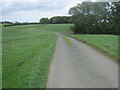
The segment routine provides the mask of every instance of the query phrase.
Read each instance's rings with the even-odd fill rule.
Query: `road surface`
[[[62,37],[64,37],[60,34],[57,35],[59,36],[57,41],[56,48],[53,60],[51,64],[50,71],[48,79],[47,87],[50,88],[117,88],[118,86],[118,65],[111,60],[107,57],[102,54],[91,47],[83,43],[71,38],[67,37],[70,41],[72,44],[73,45],[68,45],[64,40]]]

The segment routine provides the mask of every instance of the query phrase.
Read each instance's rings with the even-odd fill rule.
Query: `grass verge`
[[[69,39],[63,36],[64,41],[69,45],[73,45]]]
[[[103,53],[108,56],[112,58],[114,61],[119,62],[118,57],[119,59],[118,52],[118,36],[114,35],[71,35],[73,36],[69,36],[71,37],[81,41],[89,45],[90,45]]]
[[[3,69],[2,67],[3,75],[2,79],[3,81],[3,88],[45,88],[46,86],[49,69],[49,66],[52,59],[55,47],[57,36],[58,35],[52,34],[54,33],[44,31],[40,31],[37,26],[35,27],[31,25],[25,25],[27,26],[23,26],[5,27],[3,29],[3,39],[2,43],[3,47],[2,57],[3,62],[2,60]]]

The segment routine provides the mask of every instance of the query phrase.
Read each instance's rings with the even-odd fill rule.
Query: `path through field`
[[[82,43],[74,39],[67,37],[70,41],[73,44],[71,45],[70,45],[64,41],[63,36],[60,34],[58,34],[59,36],[57,41],[56,48],[54,56],[50,69],[49,77],[47,87],[50,88],[113,88],[118,87],[118,65],[111,60],[107,57],[95,50],[89,46]]]

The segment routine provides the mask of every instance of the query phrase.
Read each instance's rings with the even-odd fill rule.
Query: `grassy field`
[[[3,79],[2,77],[3,83],[3,88],[42,88],[46,87],[47,78],[48,76],[49,66],[53,56],[54,51],[57,38],[57,36],[53,33],[50,31],[57,32],[62,33],[62,34],[71,36],[72,37],[80,40],[84,42],[93,46],[106,54],[117,60],[118,55],[118,37],[114,35],[69,35],[73,32],[70,29],[73,24],[51,24],[45,25],[37,24],[35,25],[23,25],[4,27],[3,30],[3,39],[2,43],[3,47],[2,57],[3,63],[2,61],[3,69]],[[71,44],[67,38],[64,38],[64,40],[69,44],[67,45],[71,45]]]
[[[77,39],[92,46],[102,52],[106,55],[110,56],[110,57],[116,61],[118,61],[118,36],[116,35],[72,35],[72,37]]]
[[[41,27],[40,25],[40,29],[43,30],[47,30],[55,32],[59,32],[63,34],[72,34],[72,32],[70,28],[72,28],[70,27],[74,25],[72,24],[50,24],[46,25],[45,27],[45,25]]]
[[[31,26],[33,30],[34,28],[39,30],[48,31],[58,32],[64,34],[71,34],[72,32],[70,28],[72,28],[70,27],[74,25],[72,24],[49,24],[45,25],[39,24],[36,24],[32,25],[25,25],[12,26],[13,27],[20,27],[21,26],[22,29],[22,26],[24,26],[28,28],[31,28]]]
[[[3,42],[2,40],[3,47],[3,51],[2,53],[3,59],[2,63],[3,67],[3,78],[2,76],[3,84],[3,88],[42,88],[46,87],[46,84],[48,75],[49,67],[51,60],[53,56],[54,51],[57,37],[56,35],[50,32],[42,31],[39,28],[39,24],[38,26],[32,25],[26,25],[22,26],[15,26],[7,27],[3,28]]]

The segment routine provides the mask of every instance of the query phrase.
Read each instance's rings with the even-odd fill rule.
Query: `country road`
[[[48,79],[47,87],[50,88],[117,88],[118,86],[118,65],[107,57],[102,54],[91,47],[87,45],[69,37],[67,37],[70,41],[72,44],[73,45],[68,45],[63,38],[64,37],[60,34],[57,35],[59,36],[57,41],[56,48],[53,60],[51,64],[50,71]]]

